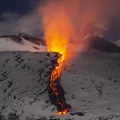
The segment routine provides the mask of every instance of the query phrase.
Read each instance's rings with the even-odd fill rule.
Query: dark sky
[[[36,30],[37,32],[39,28],[38,25],[40,25],[37,22],[38,20],[38,16],[39,15],[35,14],[34,10],[36,10],[38,3],[39,2],[44,1],[42,0],[0,0],[0,34],[13,34],[17,32],[24,32],[32,34],[36,33]],[[17,15],[17,20],[16,18]],[[37,26],[36,24],[37,24],[38,24]]]
[[[24,23],[22,27],[28,28],[28,30],[33,29],[35,29],[33,33],[37,33],[35,32],[38,31],[37,25],[36,25],[35,21],[37,21],[37,16],[38,18],[37,14],[35,17],[34,12],[32,17],[32,13],[36,7],[38,2],[41,3],[39,2],[48,1],[46,0],[0,0],[0,33],[4,34],[4,33],[6,34],[10,32],[11,32],[11,30],[9,30],[11,27],[16,29],[16,24],[19,32],[23,30],[24,33],[24,28],[21,30],[21,23],[23,20],[23,24],[24,22],[25,21],[26,23],[30,22],[29,24],[25,24]],[[113,40],[115,39],[116,40],[120,38],[120,28],[118,27],[112,26],[109,30],[109,31],[105,33],[105,37],[108,39],[113,39]],[[15,13],[18,17],[19,16],[18,20],[15,20],[14,16],[12,21],[11,22],[8,18],[8,20],[4,20],[2,16],[3,15],[6,13],[13,14]],[[24,16],[24,15],[29,18],[27,20],[24,18],[21,17]],[[36,18],[36,20],[32,20],[32,18]],[[14,31],[17,31],[15,30],[12,31],[14,33]],[[30,12],[31,14],[29,14]],[[115,21],[114,23],[116,23]],[[116,26],[118,26],[117,24]],[[25,32],[27,32],[26,30]],[[32,33],[31,31],[30,33]],[[31,18],[31,21],[30,20]],[[13,21],[15,22],[12,22]]]
[[[14,12],[22,15],[23,14],[24,14],[31,10],[32,6],[31,2],[29,1],[31,0],[1,0],[0,3],[0,15],[6,12]]]

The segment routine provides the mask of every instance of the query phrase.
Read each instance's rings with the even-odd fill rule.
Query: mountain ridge
[[[1,35],[0,38],[0,51],[29,51],[38,52],[47,51],[47,48],[46,41],[43,39],[31,36],[31,35],[23,33],[19,33],[18,35]],[[101,37],[95,36],[92,37],[88,39],[83,40],[79,42],[74,42],[74,41],[70,43],[69,43],[68,47],[68,51],[69,51],[69,47],[71,47],[70,50],[74,45],[74,47],[76,49],[72,49],[74,53],[74,50],[78,51],[76,52],[87,52],[95,50],[103,52],[115,52],[120,53],[120,47],[113,43],[112,43],[105,39]],[[82,49],[84,50],[81,50]]]

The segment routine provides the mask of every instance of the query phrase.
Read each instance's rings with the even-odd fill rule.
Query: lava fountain
[[[58,58],[57,62],[58,64],[52,72],[50,78],[49,93],[51,102],[56,106],[58,111],[57,114],[59,115],[68,113],[70,111],[71,107],[70,105],[66,103],[64,95],[65,93],[61,86],[60,82],[60,78],[62,71],[64,67],[64,61],[66,60],[67,56],[66,51],[67,53],[68,40],[65,38],[66,37],[61,35],[62,32],[61,31],[59,35],[59,30],[55,29],[55,32],[53,29],[54,27],[58,28],[55,26],[47,26],[47,30],[51,29],[52,27],[52,30],[46,32],[46,35],[50,37],[47,38],[46,36],[47,41],[48,51],[51,52],[58,52],[59,55]],[[52,32],[54,33],[51,33]]]
[[[57,2],[53,1],[46,5],[42,10],[43,25],[45,34],[45,38],[47,45],[48,51],[51,52],[56,52],[60,55],[59,56],[57,61],[58,65],[52,72],[50,77],[49,94],[51,102],[56,106],[58,111],[58,115],[65,114],[69,112],[71,108],[71,106],[70,105],[66,103],[65,96],[64,98],[65,93],[61,86],[60,81],[60,77],[64,67],[64,62],[67,58],[68,56],[67,51],[68,53],[68,46],[71,39],[72,31],[72,26],[66,10],[66,8],[63,2]]]
[[[57,52],[58,52],[59,56],[58,57],[58,61],[57,59],[58,66],[54,67],[56,68],[52,71],[50,78],[50,82],[49,89],[50,101],[51,99],[52,103],[56,105],[58,111],[57,113],[58,115],[65,114],[68,112],[69,112],[69,111],[71,107],[70,105],[66,103],[64,95],[65,94],[64,91],[61,86],[60,82],[60,78],[62,71],[64,67],[64,62],[66,58],[66,52],[67,44],[67,40],[63,38],[57,39],[60,37],[58,36],[56,34],[54,39],[54,34],[52,34],[52,36],[51,40],[48,44],[48,51]]]
[[[103,16],[104,16],[103,11],[104,2],[99,1],[81,0],[44,0],[46,1],[44,5],[40,7],[40,14],[42,17],[44,33],[44,38],[46,41],[49,53],[50,52],[58,52],[60,55],[57,61],[58,62],[58,66],[52,71],[50,79],[50,87],[49,85],[50,91],[49,89],[50,97],[51,101],[56,105],[58,110],[58,114],[65,114],[69,111],[71,107],[66,103],[64,95],[64,92],[60,84],[60,77],[64,67],[64,61],[68,62],[69,61],[76,56],[73,54],[74,49],[76,49],[76,44],[72,44],[73,45],[69,46],[70,44],[68,44],[74,42],[78,43],[91,37],[91,36],[102,35],[101,33],[106,26],[104,22]],[[82,51],[87,50],[88,45],[90,44],[85,42],[85,44],[81,46],[78,47],[82,48],[79,50]],[[106,12],[104,12],[104,13],[108,13]],[[67,59],[69,59],[69,60],[65,60]]]

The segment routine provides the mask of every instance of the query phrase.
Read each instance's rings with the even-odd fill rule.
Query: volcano
[[[0,51],[25,51],[40,52],[47,51],[46,42],[44,40],[36,38],[37,37],[33,37],[23,33],[19,33],[18,35],[6,35],[0,36],[0,43],[1,41]],[[58,65],[56,68],[57,68],[58,66],[59,70],[55,69],[54,72],[55,70],[54,74],[52,73],[50,74],[53,74],[51,78],[50,77],[49,90],[49,95],[52,103],[55,104],[59,112],[59,114],[62,113],[60,114],[64,113],[64,114],[68,112],[71,107],[70,105],[65,102],[64,91],[61,86],[60,81],[60,77],[62,66],[59,66],[59,62],[56,59],[56,62]],[[59,95],[55,96],[57,95],[53,92],[55,92]],[[55,77],[58,76],[57,78]],[[57,75],[56,73],[57,71]],[[56,92],[55,90],[56,88]]]
[[[53,96],[50,97],[51,93],[49,89],[51,74],[54,69],[58,66],[57,59],[60,57],[58,53],[48,52],[32,52],[27,47],[26,51],[11,51],[7,52],[9,48],[4,48],[4,51],[0,51],[0,112],[0,119],[5,120],[3,119],[10,120],[8,119],[23,120],[34,120],[43,119],[47,120],[51,119],[59,119],[64,120],[68,119],[73,120],[73,119],[78,120],[89,120],[87,119],[96,120],[104,119],[119,120],[120,118],[120,110],[119,103],[120,95],[119,97],[120,91],[120,73],[119,75],[120,67],[120,56],[119,49],[116,45],[109,43],[106,39],[94,37],[88,40],[90,44],[88,49],[84,52],[74,50],[73,53],[77,55],[77,58],[75,59],[69,64],[67,62],[69,59],[65,62],[64,68],[58,80],[57,85],[59,91],[64,96],[59,98],[63,100],[65,97],[65,102],[69,103],[72,107],[71,111],[67,115],[60,116],[56,114],[57,108],[55,105],[56,101],[51,100]],[[3,39],[8,42],[11,42],[11,44],[19,44],[19,43],[12,41],[5,40],[7,38],[2,37],[1,43],[2,45]],[[83,44],[88,43],[86,39],[86,41],[77,43],[79,49]],[[29,42],[32,47],[36,43]],[[103,44],[101,44],[96,40],[100,39]],[[39,45],[41,51],[41,47],[47,48],[46,46]],[[67,104],[66,104],[68,108],[71,107]],[[22,37],[23,41],[24,43],[24,39]]]

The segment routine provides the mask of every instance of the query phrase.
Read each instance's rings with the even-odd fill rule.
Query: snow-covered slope
[[[115,44],[120,47],[120,40],[116,40],[118,41],[115,41]]]
[[[17,35],[6,35],[0,36],[0,51],[29,51],[38,52],[42,51],[42,52],[47,50],[45,41],[41,39],[36,38],[26,34],[22,33],[21,33]]]
[[[76,51],[72,53],[77,56],[75,60],[68,64],[71,60],[67,60],[65,64],[65,68],[61,77],[61,81],[63,89],[66,93],[65,97],[67,102],[72,106],[71,112],[65,116],[60,116],[56,115],[57,110],[55,106],[51,104],[48,94],[47,87],[48,87],[50,74],[56,62],[57,57],[58,57],[56,53],[48,53],[20,52],[15,50],[28,51],[43,51],[43,47],[46,52],[46,44],[43,42],[26,35],[22,34],[16,36],[4,36],[0,37],[0,84],[0,120],[56,120],[54,119],[61,120],[120,120],[120,58],[120,48],[117,46],[103,39],[96,37],[90,39],[77,44]],[[6,51],[15,51],[17,52],[1,52],[5,50]],[[85,46],[85,49],[81,48],[81,46]]]
[[[71,104],[72,106],[72,111],[75,112],[79,112],[77,111],[83,112],[86,114],[82,117],[78,116],[74,116],[75,120],[120,120],[120,54],[116,53],[112,53],[92,52],[88,52],[90,53],[86,53],[80,54],[81,53],[76,53],[77,58],[70,65],[66,65],[66,67],[61,78],[62,85],[64,89],[67,94],[66,95],[67,102]]]
[[[56,54],[54,53],[49,54],[45,53],[40,53],[18,52],[1,52],[0,55],[0,98],[0,104],[1,118],[4,116],[10,120],[10,117],[15,118],[14,120],[47,120],[51,119],[52,120],[56,119],[61,120],[120,120],[120,60],[120,54],[118,53],[88,52],[90,53],[74,53],[78,57],[74,61],[69,64],[67,59],[66,63],[65,68],[61,77],[61,81],[63,89],[66,93],[65,97],[67,102],[72,106],[71,112],[65,116],[56,116],[56,106],[52,105],[49,99],[47,91],[45,92],[48,82],[51,69],[52,71],[54,61],[56,58]]]
[[[6,35],[0,36],[0,51],[25,51],[40,52],[47,51],[47,48],[45,40],[37,38],[27,34],[23,33],[19,33],[18,35]],[[120,53],[120,47],[112,43],[111,43],[103,38],[98,37],[94,36],[96,37],[92,37],[88,39],[81,41],[77,43],[71,42],[73,43],[69,43],[68,47],[68,51],[70,50],[74,50],[76,52],[82,52],[94,50],[94,51],[98,50],[96,51],[111,52],[115,52]]]
[[[0,116],[0,120],[3,120],[1,116],[2,115],[3,115],[10,120],[18,120],[17,118],[15,119],[14,118],[10,119],[9,117],[19,117],[20,120],[30,120],[29,117],[31,117],[38,118],[46,115],[45,111],[49,104],[51,104],[47,101],[49,101],[48,90],[49,80],[50,74],[54,68],[56,64],[56,60],[58,57],[57,53],[40,53],[20,52],[0,52],[0,111],[1,115]]]

